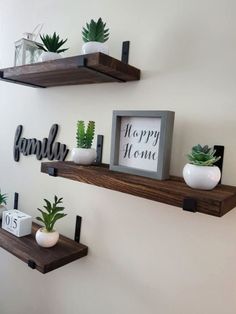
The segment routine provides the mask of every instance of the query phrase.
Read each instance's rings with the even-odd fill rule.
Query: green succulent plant
[[[68,215],[61,212],[64,210],[64,207],[58,205],[62,204],[62,202],[63,198],[58,198],[56,195],[54,198],[54,202],[51,203],[51,202],[46,199],[44,199],[44,200],[46,204],[47,205],[43,206],[46,210],[47,211],[44,211],[38,208],[42,215],[42,217],[36,217],[36,219],[44,224],[46,231],[51,232],[52,232],[55,224],[57,220],[62,218]]]
[[[93,41],[104,43],[105,42],[109,39],[109,28],[105,29],[106,25],[106,23],[103,23],[102,18],[99,18],[96,23],[93,19],[89,22],[91,23],[86,23],[86,27],[83,27],[82,32],[82,37],[84,42],[88,42]]]
[[[202,166],[212,166],[222,157],[216,157],[215,154],[216,151],[212,148],[208,147],[208,145],[202,146],[199,144],[193,147],[191,153],[187,155],[187,156],[189,160],[190,164]]]
[[[67,39],[63,40],[64,39],[60,39],[59,35],[55,34],[57,33],[55,31],[52,36],[47,34],[45,35],[40,35],[43,45],[39,44],[37,44],[38,48],[46,52],[50,52],[61,53],[69,49],[70,48],[59,49],[66,43]]]
[[[0,205],[5,204],[6,206],[7,202],[7,194],[2,194],[0,189]]]
[[[85,125],[84,121],[79,120],[77,123],[76,139],[77,141],[77,148],[91,148],[94,137],[95,131],[95,122],[93,121],[89,121],[87,127],[86,131],[85,129]]]

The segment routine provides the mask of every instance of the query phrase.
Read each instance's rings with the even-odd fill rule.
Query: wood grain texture
[[[67,85],[86,84],[112,82],[126,82],[140,79],[140,70],[132,66],[126,64],[116,59],[101,53],[95,53],[93,54],[83,55],[44,62],[8,68],[0,70],[0,79],[14,83],[26,85],[28,84],[32,87],[47,87]]]
[[[115,172],[108,169],[108,165],[94,166],[80,166],[71,162],[43,162],[41,165],[41,171],[44,173],[48,173],[48,168],[55,168],[58,176],[85,183],[129,194],[182,208],[184,198],[194,198],[197,202],[197,211],[203,213],[221,217],[236,206],[236,187],[224,185],[219,185],[213,190],[209,191],[195,190],[188,187],[184,182],[182,178],[176,177],[172,177],[168,180],[161,181],[134,175]]]
[[[35,240],[35,232],[41,227],[37,224],[33,223],[32,234],[27,236],[18,238],[10,233],[1,228],[0,229],[0,246],[26,263],[30,260],[36,263],[36,269],[42,273],[46,273],[53,270],[58,268],[78,259],[87,255],[88,250],[87,246],[81,244],[61,235],[60,236],[59,241],[54,247],[50,248],[43,248],[38,245]]]

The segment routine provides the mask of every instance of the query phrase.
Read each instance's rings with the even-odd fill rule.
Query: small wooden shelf
[[[64,236],[60,235],[59,241],[54,247],[50,248],[43,248],[38,245],[35,240],[35,234],[40,226],[37,224],[33,223],[32,234],[27,236],[21,237],[17,237],[8,232],[1,228],[0,229],[0,247],[6,250],[20,259],[31,267],[36,269],[42,273],[46,273],[58,268],[78,259],[87,255],[88,250],[87,246],[83,245],[72,240]]]
[[[43,88],[47,87],[69,85],[114,82],[124,82],[138,80],[140,79],[140,70],[107,55],[102,53],[94,53],[90,54],[77,56],[50,61],[14,67],[2,69],[0,69],[0,79],[3,80],[14,83],[26,85],[33,87],[39,87]]]
[[[207,214],[221,217],[236,206],[236,187],[224,185],[218,185],[214,190],[208,191],[195,190],[190,188],[184,183],[182,178],[176,177],[172,177],[168,180],[161,181],[134,175],[110,171],[108,165],[94,166],[81,166],[77,165],[72,162],[43,162],[41,165],[41,172],[78,181],[113,190],[129,194],[159,202],[183,208],[185,200],[194,200],[196,204],[195,211]]]

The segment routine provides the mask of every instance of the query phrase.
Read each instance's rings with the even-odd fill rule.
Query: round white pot
[[[72,151],[72,160],[76,163],[82,165],[88,165],[92,164],[95,160],[97,155],[96,152],[97,151],[93,148],[88,149],[86,148],[73,148]]]
[[[108,47],[106,43],[102,43],[93,41],[89,42],[87,42],[83,44],[82,49],[82,53],[84,54],[88,54],[92,53],[101,52],[108,55],[109,53]]]
[[[2,218],[3,211],[7,210],[5,206],[1,205],[0,206],[0,218]]]
[[[213,189],[218,183],[221,177],[221,173],[219,168],[216,166],[199,166],[191,164],[187,163],[189,164],[186,164],[183,170],[183,176],[186,183],[186,184],[192,188],[196,189],[209,190]]]
[[[35,237],[37,242],[39,246],[47,248],[52,247],[58,242],[59,238],[59,233],[56,231],[49,232],[45,230],[45,228],[41,227],[36,233]]]
[[[52,52],[45,52],[45,51],[41,54],[40,58],[42,62],[53,60],[59,59],[63,57],[58,53]]]

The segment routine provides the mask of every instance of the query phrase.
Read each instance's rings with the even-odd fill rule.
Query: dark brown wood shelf
[[[42,273],[46,273],[58,268],[78,259],[87,255],[88,250],[87,246],[76,242],[64,236],[60,235],[59,241],[54,247],[50,248],[43,248],[38,245],[35,240],[35,234],[40,226],[37,224],[33,223],[32,234],[27,236],[21,237],[17,237],[8,232],[1,228],[0,229],[0,246],[4,249],[20,259],[31,267],[36,269]]]
[[[96,83],[115,82],[124,82],[138,80],[140,79],[140,70],[109,56],[102,53],[94,53],[92,54],[82,55],[50,61],[14,67],[2,69],[0,69],[0,79],[3,80],[14,83],[26,85],[33,87],[43,87],[41,88],[56,86],[71,85]]]
[[[113,190],[129,194],[159,202],[183,208],[184,201],[190,199],[196,201],[196,206],[195,211],[207,214],[221,217],[236,206],[236,186],[219,185],[213,190],[209,191],[195,190],[188,187],[184,182],[182,178],[176,177],[172,177],[168,180],[161,181],[134,175],[110,171],[108,165],[94,166],[80,166],[72,162],[43,162],[41,165],[41,172],[46,173],[51,173],[51,175],[62,177]]]

